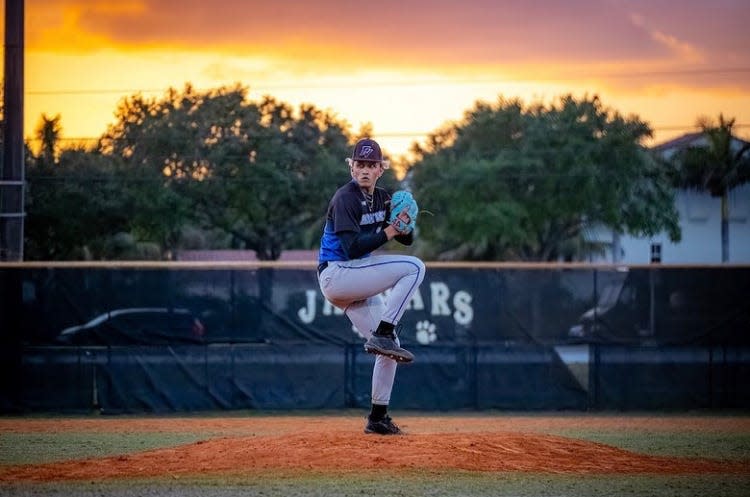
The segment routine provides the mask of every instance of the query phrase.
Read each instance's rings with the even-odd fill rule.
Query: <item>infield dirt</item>
[[[359,472],[388,468],[393,471],[440,471],[450,469],[480,472],[531,472],[572,474],[750,474],[750,465],[745,461],[656,456],[632,452],[608,445],[544,433],[577,428],[687,430],[750,431],[749,418],[649,417],[595,417],[433,416],[427,417],[405,416],[397,419],[407,435],[386,437],[361,433],[365,419],[354,416],[257,416],[225,418],[125,417],[79,419],[0,419],[0,433],[71,432],[107,432],[146,433],[187,432],[204,434],[199,442],[139,452],[48,463],[0,466],[0,482],[80,480],[249,473],[274,471]]]

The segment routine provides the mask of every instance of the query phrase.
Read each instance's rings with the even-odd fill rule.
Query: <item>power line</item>
[[[208,184],[227,181],[244,184],[276,184],[275,180],[271,178],[254,176],[235,176],[214,173],[200,180],[196,180],[189,177],[173,177],[161,176],[147,177],[140,175],[99,176],[94,175],[83,176],[74,174],[40,175],[27,174],[26,181],[32,183],[36,181],[54,183],[64,182],[85,184],[90,183],[120,183],[133,184],[156,183],[164,184],[169,182],[178,183]],[[498,171],[493,173],[494,178],[525,180],[540,178],[571,178],[592,179],[592,174],[587,172],[575,173],[565,171],[543,170],[534,170],[532,171]],[[604,179],[619,178],[623,176],[622,172],[610,170],[597,171],[595,177]],[[571,185],[572,188],[579,188],[581,185]]]
[[[141,93],[164,93],[166,89],[88,89],[76,90],[68,89],[66,90],[27,90],[25,95],[86,95],[109,94],[121,94],[126,93],[130,94]]]
[[[323,83],[311,83],[296,85],[271,85],[261,86],[254,90],[251,86],[250,91],[257,91],[301,89],[331,89],[350,88],[354,86],[358,88],[367,87],[404,86],[498,84],[533,80],[550,81],[565,81],[596,78],[625,79],[632,79],[646,77],[679,76],[750,73],[750,67],[725,67],[727,68],[670,70],[620,73],[591,73],[571,75],[536,77],[528,78],[459,78],[437,79],[420,79],[404,81],[387,80],[359,82]],[[164,93],[166,89],[130,89],[51,89],[27,90],[26,95],[79,95],[153,93]]]
[[[424,137],[436,131],[432,131],[405,131],[383,132],[374,133],[379,137],[396,138]],[[696,130],[700,129],[700,126],[694,125],[666,125],[652,128],[653,131],[671,131]],[[57,139],[60,141],[71,142],[76,141],[97,141],[102,137],[62,137]],[[740,124],[734,124],[732,128],[750,128],[750,123],[742,123]]]

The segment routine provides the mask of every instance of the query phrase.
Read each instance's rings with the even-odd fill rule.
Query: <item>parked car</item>
[[[59,344],[76,345],[122,345],[141,344],[145,345],[187,343],[202,343],[205,333],[205,325],[187,309],[177,308],[124,308],[110,311],[97,316],[84,324],[67,328],[61,331],[56,340]]]
[[[577,322],[569,328],[568,337],[573,340],[650,344],[661,343],[686,344],[750,344],[750,308],[747,304],[747,298],[750,293],[750,268],[662,268],[658,269],[636,269],[623,272],[620,278],[606,284],[600,293],[597,305],[583,313]]]

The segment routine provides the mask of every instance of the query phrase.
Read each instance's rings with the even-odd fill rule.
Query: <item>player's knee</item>
[[[410,255],[410,260],[414,265],[416,269],[417,273],[417,283],[420,284],[423,280],[426,272],[426,268],[424,263],[419,259]]]

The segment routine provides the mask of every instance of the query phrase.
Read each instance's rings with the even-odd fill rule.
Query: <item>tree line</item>
[[[354,133],[347,122],[308,103],[296,108],[268,96],[252,102],[241,84],[199,92],[188,84],[181,90],[171,88],[161,97],[127,96],[117,105],[115,120],[93,146],[60,147],[61,117],[42,115],[36,137],[41,144],[38,152],[26,151],[27,196],[24,251],[27,260],[172,259],[180,249],[252,249],[261,260],[276,260],[284,249],[317,249],[329,196],[350,178],[345,160],[355,140],[373,133],[369,124]],[[646,237],[665,231],[674,242],[680,239],[679,219],[674,204],[675,187],[695,187],[721,196],[750,178],[749,154],[730,149],[734,120],[702,121],[702,129],[712,141],[703,151],[689,149],[666,161],[641,145],[653,133],[649,125],[636,116],[625,116],[605,106],[596,95],[578,99],[565,94],[549,105],[499,97],[495,103],[477,102],[461,119],[431,132],[423,144],[412,144],[413,159],[401,165],[402,178],[389,169],[379,184],[388,190],[409,188],[420,202],[419,238],[412,249],[426,259],[536,261],[581,260],[603,248],[586,235],[599,228]]]

